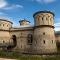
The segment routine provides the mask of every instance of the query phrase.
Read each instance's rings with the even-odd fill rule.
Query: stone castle
[[[56,42],[60,42],[60,36],[59,31],[57,32],[54,31],[54,13],[53,13],[50,11],[39,11],[33,14],[34,22],[34,26],[32,26],[28,23],[31,23],[25,19],[23,19],[19,21],[20,25],[20,27],[12,27],[13,22],[12,24],[12,22],[5,19],[0,19],[0,49],[5,50],[3,49],[9,50],[20,51],[22,53],[34,53],[38,54],[43,53],[52,53],[57,52],[57,46]]]

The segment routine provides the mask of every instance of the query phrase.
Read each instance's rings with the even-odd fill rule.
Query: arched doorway
[[[16,47],[17,43],[16,39],[16,35],[12,35],[13,45],[13,47]]]
[[[17,43],[16,39],[16,35],[12,35],[13,45],[9,45],[7,48],[7,50],[11,50],[12,48],[16,47]]]

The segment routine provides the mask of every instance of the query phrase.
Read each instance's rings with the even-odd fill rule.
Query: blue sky
[[[54,23],[56,24],[54,24],[56,28],[54,29],[56,30],[60,30],[60,0],[0,0],[0,17],[5,17],[11,19],[12,22],[14,23],[13,26],[18,26],[20,18],[21,19],[26,19],[30,21],[32,25],[34,23],[33,14],[38,11],[41,10],[49,10],[53,12],[54,12],[55,16],[54,19],[55,17]]]

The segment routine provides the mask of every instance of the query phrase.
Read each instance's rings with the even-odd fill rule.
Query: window
[[[38,20],[39,22],[39,18],[38,16]]]
[[[4,43],[5,43],[4,39],[3,42]]]
[[[45,44],[45,40],[43,40],[44,45]]]
[[[8,25],[7,26],[8,28]]]
[[[43,16],[42,19],[43,21]]]
[[[47,20],[48,20],[47,16],[46,19]]]
[[[53,44],[53,39],[52,42]]]
[[[28,39],[28,44],[31,45],[32,45],[33,39],[32,34],[28,34],[27,41]]]
[[[4,24],[3,25],[4,27]]]
[[[51,22],[51,17],[50,20]]]
[[[48,17],[50,17],[49,15]]]
[[[45,32],[42,34],[45,35]]]

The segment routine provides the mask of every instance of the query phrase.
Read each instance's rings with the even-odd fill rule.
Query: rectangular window
[[[53,41],[52,39],[52,43],[53,45]]]
[[[43,32],[43,35],[45,35],[45,32]]]
[[[44,45],[45,44],[45,40],[43,40]]]

